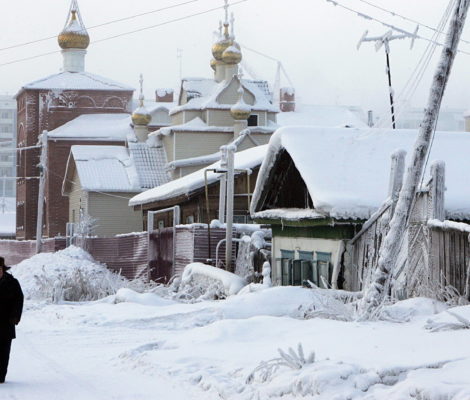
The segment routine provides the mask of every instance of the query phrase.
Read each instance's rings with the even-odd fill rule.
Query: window
[[[289,285],[298,286],[307,284],[311,282],[321,288],[328,288],[331,278],[331,253],[307,251],[298,250],[298,258],[295,257],[295,251],[287,250],[281,250],[281,263],[282,285]]]
[[[2,112],[1,114],[1,118],[4,119],[10,119],[11,117],[10,113],[8,112]]]
[[[258,115],[250,115],[250,117],[248,119],[248,126],[258,126]]]
[[[295,252],[294,251],[286,250],[281,250],[281,264],[282,278],[281,276],[282,281],[282,285],[286,286],[287,285],[291,285],[292,283],[292,273],[293,261],[295,256]]]
[[[326,283],[330,282],[331,253],[320,252],[316,252],[317,263],[318,273],[318,286],[322,288],[327,288]]]
[[[186,218],[186,224],[194,224],[194,216],[192,215],[188,216]]]
[[[165,223],[164,220],[159,220],[158,223],[158,229],[163,229],[165,227]]]

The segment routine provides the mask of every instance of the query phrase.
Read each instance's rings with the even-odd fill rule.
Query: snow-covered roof
[[[125,141],[128,135],[134,135],[131,125],[131,119],[129,114],[121,113],[115,114],[85,114],[80,116],[56,129],[49,132],[48,136],[52,138],[92,140]]]
[[[310,105],[296,104],[296,112],[282,112],[277,115],[277,124],[280,126],[313,126],[336,127],[352,126],[358,128],[367,127],[364,111],[357,107],[329,105]]]
[[[182,91],[185,91],[191,97],[187,103],[176,107],[171,110],[170,114],[174,114],[186,110],[224,109],[230,109],[233,104],[221,104],[216,100],[222,92],[228,88],[232,81],[223,81],[219,83],[212,79],[200,78],[187,78],[182,80]],[[278,108],[272,104],[270,96],[266,92],[267,83],[263,81],[242,80],[242,84],[243,88],[254,96],[255,100],[251,108],[255,111],[262,111],[279,112]],[[239,80],[235,75],[233,79]]]
[[[150,138],[146,143],[136,142],[129,142],[128,144],[131,157],[135,165],[139,180],[140,187],[143,189],[149,189],[166,183],[170,180],[165,168],[167,161],[166,154],[161,144],[154,138]]]
[[[64,72],[57,73],[24,85],[22,89],[36,89],[59,90],[84,90],[115,91],[134,91],[134,88],[109,79],[107,78],[86,72],[74,72],[62,71]]]
[[[187,196],[193,192],[204,187],[205,183],[204,168],[188,175],[170,182],[166,184],[144,192],[137,195],[130,200],[129,205],[134,206],[146,204],[154,202],[166,200],[183,195]],[[268,145],[263,145],[239,152],[235,154],[235,169],[251,169],[260,166],[266,154]],[[213,184],[220,178],[221,174],[217,173],[209,172],[207,174],[208,184]],[[220,168],[220,160],[206,168],[213,169]]]
[[[391,130],[343,128],[285,127],[278,130],[271,138],[267,154],[260,171],[251,207],[251,213],[256,216],[259,201],[277,157],[284,149],[289,154],[306,185],[312,199],[315,211],[334,218],[349,219],[367,219],[387,198],[392,153],[398,149],[404,149],[410,154],[417,136],[417,130]],[[436,160],[443,160],[446,164],[446,185],[445,204],[447,219],[470,219],[470,187],[466,171],[470,171],[470,158],[467,153],[470,148],[470,134],[462,132],[436,132],[426,176],[429,176],[429,165]],[[284,217],[280,210],[276,219]]]
[[[71,147],[71,154],[80,182],[82,190],[89,191],[112,192],[141,192],[138,175],[136,168],[125,146],[88,146],[77,145]],[[67,169],[68,171],[70,167],[70,158]],[[70,174],[67,175],[70,180]]]

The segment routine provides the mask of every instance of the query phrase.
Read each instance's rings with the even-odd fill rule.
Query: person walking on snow
[[[20,321],[22,313],[24,297],[19,283],[11,274],[7,273],[8,267],[5,265],[4,258],[0,256],[0,383],[4,383],[7,372],[8,365],[12,340],[16,337],[15,327]]]

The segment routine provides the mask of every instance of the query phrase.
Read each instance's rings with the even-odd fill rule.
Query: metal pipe
[[[219,265],[219,249],[221,244],[227,241],[225,240],[227,239],[223,239],[219,241],[216,247],[216,262],[215,266],[218,267]],[[242,239],[234,238],[231,240],[238,243],[242,242]]]
[[[231,266],[232,260],[232,233],[233,223],[234,201],[234,159],[236,148],[235,146],[228,146],[227,149],[227,211],[226,234],[226,269],[230,271],[232,270]]]
[[[211,258],[211,229],[210,225],[211,225],[210,217],[210,213],[209,192],[208,187],[207,172],[210,171],[206,169],[204,172],[205,188],[206,208],[206,218],[207,222],[208,238],[208,260],[212,259]]]
[[[222,174],[220,178],[219,201],[219,220],[222,224],[225,223],[225,217],[226,195],[226,191],[227,179],[226,174]],[[221,158],[220,165],[221,169],[227,169],[227,146],[223,146],[220,148],[221,154]]]
[[[172,275],[174,275],[175,266],[176,258],[176,226],[180,224],[180,206],[176,205],[176,206],[171,207],[160,210],[154,211],[148,211],[147,218],[147,224],[148,246],[148,260],[150,264],[150,255],[151,257],[150,248],[150,236],[154,229],[154,216],[160,214],[169,212],[173,212],[173,250],[172,259],[173,257],[172,264]],[[148,280],[150,280],[150,270],[148,270]]]

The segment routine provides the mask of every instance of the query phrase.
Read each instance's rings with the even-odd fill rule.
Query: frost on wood
[[[442,100],[458,45],[470,2],[470,0],[461,0],[457,5],[451,23],[450,32],[447,38],[436,73],[435,73],[423,122],[413,150],[412,156],[394,214],[390,224],[390,229],[384,240],[380,254],[378,265],[371,285],[366,289],[364,298],[361,307],[361,318],[370,318],[383,301],[387,294],[386,290],[399,251],[399,247],[406,228],[407,221],[413,200],[423,173],[427,156],[429,152],[431,141]]]

